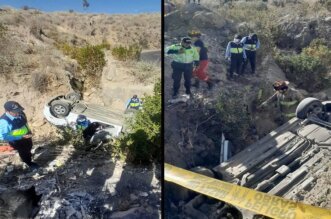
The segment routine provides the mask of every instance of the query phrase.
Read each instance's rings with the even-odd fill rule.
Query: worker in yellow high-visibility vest
[[[240,35],[236,34],[233,41],[230,41],[227,46],[226,51],[225,58],[230,61],[229,78],[231,81],[233,78],[233,74],[234,70],[239,76],[242,72],[242,66],[243,62],[245,62],[247,57],[244,49],[244,44],[240,42],[242,38]]]
[[[245,52],[248,60],[243,64],[242,72],[244,75],[248,61],[250,62],[251,68],[251,74],[255,74],[256,64],[256,50],[260,48],[260,42],[257,36],[257,34],[253,33],[252,32],[249,36],[245,36],[241,41],[244,45]]]
[[[183,74],[184,75],[186,94],[191,96],[191,81],[193,69],[194,65],[196,68],[199,64],[199,54],[196,48],[191,45],[192,41],[190,37],[183,37],[180,44],[175,44],[167,47],[165,51],[167,55],[173,59],[171,64],[173,71],[172,77],[174,81],[173,86],[173,99],[177,98],[180,86],[180,82]]]

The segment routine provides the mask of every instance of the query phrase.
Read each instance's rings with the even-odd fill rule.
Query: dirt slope
[[[83,80],[78,62],[65,55],[56,47],[56,43],[62,42],[74,46],[94,45],[108,42],[112,46],[124,45],[135,42],[143,46],[144,50],[160,51],[160,14],[125,15],[81,14],[65,12],[45,13],[34,10],[16,10],[8,9],[0,9],[0,25],[6,29],[0,40],[1,53],[0,58],[0,85],[2,89],[0,96],[0,105],[9,100],[15,100],[23,106],[28,117],[30,126],[34,134],[33,139],[35,143],[34,152],[34,159],[43,167],[37,172],[32,173],[24,166],[17,155],[0,159],[0,195],[9,188],[18,189],[26,189],[35,184],[37,193],[42,194],[41,209],[35,218],[160,218],[160,166],[132,166],[121,160],[101,148],[91,151],[80,150],[74,147],[68,142],[64,144],[58,141],[58,130],[45,121],[42,112],[44,104],[52,97],[64,94],[77,88],[72,86],[74,80]],[[113,59],[110,51],[105,50],[107,63],[101,75],[99,86],[85,86],[82,94],[85,101],[102,105],[123,113],[126,100],[136,93],[141,97],[152,92],[154,83],[160,76],[160,60],[147,60],[127,62],[117,61]],[[150,74],[144,79],[144,74]]]

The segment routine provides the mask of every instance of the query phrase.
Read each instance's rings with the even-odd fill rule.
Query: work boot
[[[207,81],[208,89],[208,90],[212,90],[213,87],[213,83],[211,81]]]
[[[189,98],[193,98],[193,95],[190,90],[186,90],[186,94]]]
[[[198,89],[200,85],[200,83],[198,79],[195,79],[195,82],[192,86],[197,88]]]

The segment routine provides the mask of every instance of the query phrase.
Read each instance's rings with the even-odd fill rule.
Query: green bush
[[[142,49],[138,44],[133,44],[127,47],[121,46],[117,46],[113,48],[112,48],[111,52],[115,59],[122,61],[133,60],[139,60]]]
[[[276,60],[279,65],[285,73],[287,78],[295,83],[300,87],[307,90],[307,91],[312,92],[323,88],[323,78],[325,78],[325,68],[319,58],[314,57],[301,53],[302,54],[289,56],[283,55],[278,56]]]
[[[117,143],[114,147],[120,148],[120,152],[121,151],[127,156],[127,160],[133,163],[142,164],[148,164],[154,161],[161,162],[161,149],[162,151],[161,143],[161,84],[160,79],[155,85],[154,90],[154,94],[150,96],[146,96],[144,99],[143,109],[137,112],[131,120],[130,119],[128,124],[130,132],[125,134]]]
[[[315,57],[319,59],[325,66],[330,66],[331,64],[331,58],[330,60],[331,53],[330,49],[327,46],[327,42],[326,44],[325,40],[319,39],[314,39],[309,46],[303,49],[302,53],[306,55]]]
[[[326,87],[329,83],[329,79],[327,75],[327,71],[330,67],[331,63],[330,58],[331,53],[327,46],[323,44],[323,41],[319,40],[314,40],[309,47],[303,49],[303,50],[300,54],[292,55],[288,55],[276,54],[275,58],[278,64],[282,69],[285,73],[287,78],[295,83],[300,87],[310,92],[317,91]]]
[[[104,52],[102,51],[101,47],[95,46],[85,46],[87,47],[79,48],[78,50],[75,54],[74,52],[74,57],[78,62],[83,69],[90,75],[95,76],[99,76],[101,73],[106,63],[105,56]]]
[[[104,44],[92,46],[90,45],[83,47],[74,47],[69,45],[65,43],[64,43],[57,44],[57,47],[63,51],[63,53],[69,56],[74,59],[76,59],[81,67],[81,68],[85,70],[87,74],[93,77],[96,76],[100,76],[101,73],[106,63],[104,51],[103,53],[102,49],[108,46]]]
[[[244,95],[246,95],[242,92],[234,90],[228,91],[223,91],[219,94],[216,105],[216,110],[222,124],[222,132],[224,132],[227,138],[231,140],[234,144],[238,146],[243,145],[249,133],[249,129],[251,122],[247,107],[243,101]]]
[[[71,144],[77,149],[81,149],[85,148],[85,143],[82,132],[81,130],[76,131],[68,127],[63,127],[59,129],[57,129],[57,134],[58,134],[60,138],[57,140],[56,144],[59,145],[64,145]]]

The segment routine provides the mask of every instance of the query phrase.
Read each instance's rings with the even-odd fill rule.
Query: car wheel
[[[320,100],[319,100],[315,98],[310,97],[303,99],[299,104],[296,109],[296,117],[300,119],[305,119],[307,118],[309,114],[316,114],[316,115],[322,112],[323,106]]]
[[[65,95],[65,99],[71,100],[72,101],[76,101],[81,100],[81,95],[79,93],[75,92],[71,92]]]
[[[68,115],[70,110],[70,105],[67,103],[60,100],[56,100],[51,103],[51,107],[50,109],[53,114],[57,117],[63,117]]]

